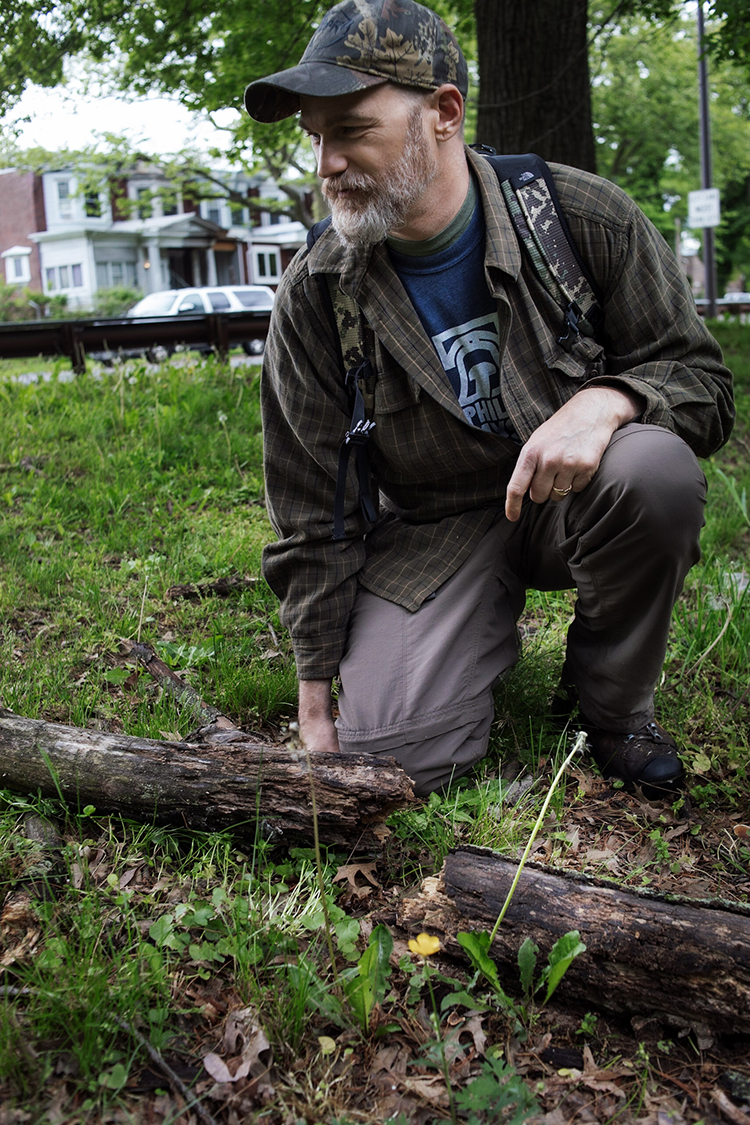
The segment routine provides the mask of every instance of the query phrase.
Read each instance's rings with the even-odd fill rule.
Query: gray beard
[[[384,241],[389,233],[402,227],[413,204],[418,200],[437,174],[437,165],[429,150],[422,126],[421,108],[416,106],[410,117],[403,153],[391,168],[377,177],[355,172],[343,172],[338,179],[329,178],[324,181],[322,191],[331,208],[332,222],[341,242],[346,246],[364,249]],[[367,197],[362,201],[338,197],[337,190],[343,188],[367,192]]]

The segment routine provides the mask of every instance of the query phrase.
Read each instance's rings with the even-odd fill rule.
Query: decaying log
[[[167,742],[90,730],[33,720],[0,709],[0,787],[54,797],[60,793],[75,807],[95,806],[97,812],[118,812],[135,819],[178,824],[207,831],[232,827],[243,838],[255,839],[258,824],[262,835],[280,841],[311,841],[313,833],[311,782],[314,786],[320,838],[323,843],[363,849],[379,846],[387,832],[383,823],[389,812],[414,800],[411,782],[394,760],[361,755],[315,753],[309,761],[304,750],[267,745],[239,732],[229,732],[219,741],[203,744]]]
[[[554,941],[567,931],[578,930],[588,949],[572,963],[558,990],[559,998],[588,1007],[636,1015],[657,1015],[684,1026],[704,1024],[717,1031],[750,1034],[750,907],[716,900],[708,902],[633,891],[608,882],[527,864],[490,952],[511,992],[518,981],[517,952],[526,936],[538,944],[542,965]],[[441,877],[427,880],[421,895],[403,902],[397,923],[411,934],[422,930],[442,937],[445,950],[461,958],[466,956],[454,937],[460,931],[492,929],[517,870],[516,864],[484,849],[460,848],[448,855]]]

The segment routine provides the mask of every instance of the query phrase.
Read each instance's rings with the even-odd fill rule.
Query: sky
[[[120,98],[86,96],[74,81],[65,86],[49,89],[33,86],[27,88],[20,103],[10,117],[14,122],[28,116],[29,121],[22,124],[18,144],[24,148],[39,146],[54,151],[65,148],[81,148],[93,142],[95,132],[127,133],[131,141],[149,153],[173,153],[186,146],[206,148],[213,146],[224,148],[223,134],[208,123],[191,114],[177,102],[155,97],[128,102]],[[226,121],[236,116],[236,111],[226,110]]]

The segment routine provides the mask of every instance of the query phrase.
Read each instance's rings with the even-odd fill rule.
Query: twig
[[[236,725],[216,708],[206,703],[191,686],[180,679],[156,654],[153,648],[145,643],[126,641],[122,642],[130,647],[128,655],[134,655],[154,679],[180,703],[193,709],[204,726],[215,724],[220,730],[237,730]]]
[[[179,1077],[159,1053],[140,1031],[131,1025],[127,1020],[117,1017],[116,1022],[120,1028],[130,1035],[147,1053],[151,1060],[167,1078],[175,1092],[179,1093],[186,1101],[185,1110],[195,1108],[198,1115],[205,1125],[218,1125],[210,1113],[204,1108],[196,1098],[192,1098],[189,1090]]]
[[[143,595],[141,603],[137,632],[137,641],[140,643],[142,625],[145,607],[145,603],[148,586],[148,576],[145,577]]]
[[[747,1115],[735,1106],[725,1093],[717,1087],[714,1087],[711,1092],[711,1099],[725,1116],[736,1125],[747,1125],[748,1119]]]

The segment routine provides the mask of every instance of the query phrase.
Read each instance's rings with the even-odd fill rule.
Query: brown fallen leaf
[[[358,863],[343,865],[338,867],[332,881],[339,882],[346,880],[352,893],[359,897],[369,894],[372,888],[381,889],[381,885],[374,873],[376,865],[373,861],[372,863]],[[357,883],[357,875],[361,875],[371,886],[363,886]]]

